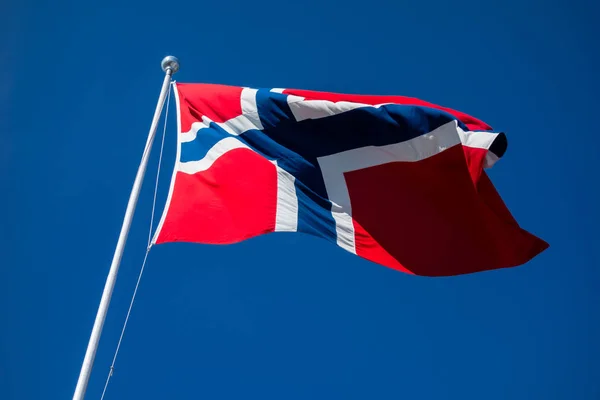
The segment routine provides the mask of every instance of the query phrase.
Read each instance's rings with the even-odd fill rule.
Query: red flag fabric
[[[522,229],[510,213],[485,171],[502,158],[507,146],[506,136],[478,119],[461,112],[413,98],[398,96],[367,96],[284,89],[257,89],[219,85],[177,83],[178,132],[177,158],[166,207],[154,239],[154,243],[183,242],[229,244],[271,232],[301,232],[321,237],[362,258],[406,273],[427,276],[448,276],[516,266],[526,263],[548,247],[547,243]]]

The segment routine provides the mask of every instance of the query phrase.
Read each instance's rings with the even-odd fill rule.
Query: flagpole
[[[118,271],[141,188],[160,117],[169,88],[172,75],[179,70],[179,60],[172,56],[167,56],[162,60],[161,65],[165,75],[157,104],[140,164],[134,182],[127,206],[122,226],[97,313],[74,394],[73,400],[83,400],[85,395],[98,345],[116,280]]]

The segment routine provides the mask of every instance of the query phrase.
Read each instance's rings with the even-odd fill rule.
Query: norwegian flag
[[[484,170],[493,166],[506,150],[507,138],[483,122],[466,114],[409,97],[349,95],[291,89],[256,89],[221,85],[176,83],[175,87],[178,115],[178,136],[177,157],[166,206],[153,243],[184,242],[228,244],[271,232],[302,232],[326,239],[348,251],[373,262],[411,274],[430,276],[447,276],[515,266],[525,263],[548,247],[547,243],[520,228],[501,199]]]

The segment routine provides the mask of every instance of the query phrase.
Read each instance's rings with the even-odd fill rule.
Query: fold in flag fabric
[[[409,97],[353,95],[289,89],[258,89],[209,84],[177,84],[175,88],[178,117],[177,157],[166,206],[153,241],[157,244],[169,242],[190,242],[210,244],[230,244],[272,232],[303,232],[331,241],[347,251],[375,263],[411,274],[426,276],[448,276],[516,266],[527,262],[548,247],[547,243],[522,229],[508,210],[485,171],[502,158],[507,146],[506,136],[479,120],[464,113]]]

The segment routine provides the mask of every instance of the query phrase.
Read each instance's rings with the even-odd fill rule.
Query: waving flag
[[[347,251],[379,264],[412,274],[430,276],[454,275],[522,265],[548,247],[546,243],[520,228],[503,202],[485,171],[496,163],[506,150],[506,137],[478,119],[457,111],[408,97],[347,95],[312,91],[281,89],[258,89],[206,84],[179,84],[175,85],[178,113],[178,136],[177,157],[166,207],[154,238],[154,243],[181,242],[228,244],[271,232],[303,232],[329,240]]]

